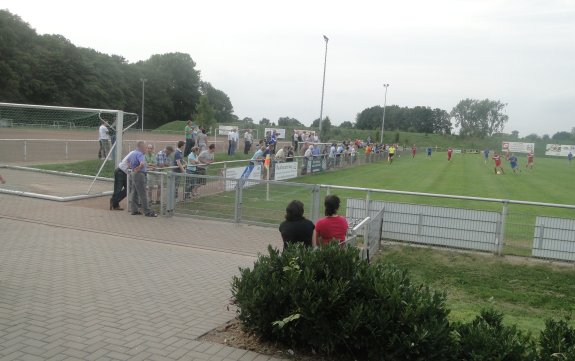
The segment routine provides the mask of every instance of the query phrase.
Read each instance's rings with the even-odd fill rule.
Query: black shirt
[[[284,244],[284,249],[288,243],[296,243],[300,242],[305,244],[307,246],[311,247],[312,243],[312,239],[313,233],[315,227],[313,223],[309,219],[301,218],[303,219],[292,221],[285,221],[280,224],[279,228]]]

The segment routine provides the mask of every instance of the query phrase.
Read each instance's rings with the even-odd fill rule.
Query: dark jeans
[[[244,154],[248,154],[250,150],[251,146],[251,142],[245,141],[244,144]]]
[[[195,143],[196,142],[192,139],[186,139],[186,142],[184,152],[184,157],[186,157],[191,153],[191,149],[194,147]]]
[[[119,207],[119,203],[127,196],[127,174],[119,168],[116,168],[114,172],[114,189],[113,193],[112,198],[113,207]]]

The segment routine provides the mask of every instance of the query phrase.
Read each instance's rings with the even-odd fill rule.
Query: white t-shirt
[[[110,140],[110,138],[108,132],[108,128],[104,125],[102,124],[99,128],[99,140]]]
[[[231,131],[228,134],[228,140],[231,141],[235,140],[235,132]]]

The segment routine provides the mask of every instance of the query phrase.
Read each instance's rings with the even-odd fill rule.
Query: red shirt
[[[501,159],[499,155],[495,156],[494,155],[492,159],[496,162],[495,163],[498,167],[501,163]]]
[[[528,156],[528,161],[531,162],[533,161],[534,155],[533,153],[529,153]]]
[[[412,147],[412,153],[415,154],[416,152],[416,147]]]
[[[321,243],[325,245],[329,243],[334,239],[341,241],[345,241],[346,235],[348,228],[348,224],[346,218],[341,216],[333,216],[331,217],[324,217],[317,221],[315,227],[318,237],[321,237]]]
[[[450,147],[447,151],[449,156],[450,155],[451,155],[453,151]]]

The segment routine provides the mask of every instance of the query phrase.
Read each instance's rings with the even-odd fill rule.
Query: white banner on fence
[[[224,175],[225,178],[238,179],[242,178],[242,176],[247,179],[256,180],[261,180],[262,166],[258,164],[252,167],[250,172],[250,166],[242,167],[226,168]],[[237,183],[233,181],[225,181],[225,190],[228,191],[235,189]],[[247,182],[244,187],[248,187],[256,185],[258,183],[252,182]]]
[[[284,163],[276,163],[275,166],[275,180],[284,180],[289,179],[296,178],[298,173],[298,162],[286,162]]]
[[[218,129],[218,134],[221,135],[228,135],[231,130],[233,129],[237,129],[237,127],[235,126],[230,126],[220,125]]]
[[[568,156],[569,152],[571,152],[575,155],[575,145],[567,145],[551,144],[547,144],[546,147],[545,155],[554,156],[564,156],[564,157]]]
[[[502,151],[506,152],[507,151],[511,152],[524,153],[534,152],[534,143],[512,142],[502,142]]]
[[[268,131],[273,132],[276,134],[277,134],[277,139],[285,139],[286,136],[285,131],[286,131],[285,129],[275,128],[265,128],[265,133],[267,136]]]

